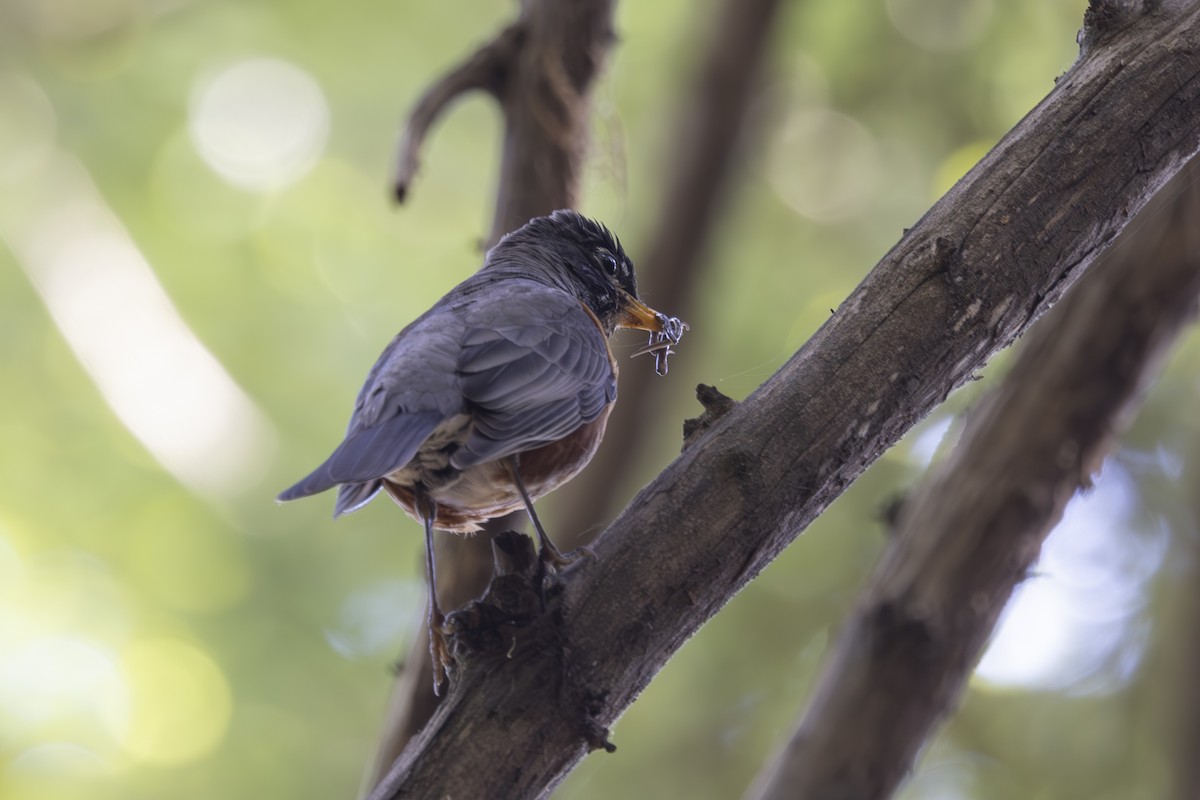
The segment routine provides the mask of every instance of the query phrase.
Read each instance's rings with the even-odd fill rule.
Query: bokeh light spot
[[[93,794],[97,780],[109,777],[115,772],[112,763],[96,752],[75,743],[55,741],[37,745],[17,754],[7,765],[0,780],[0,789],[7,800],[74,800]]]
[[[189,114],[189,129],[197,150],[208,165],[228,181],[243,188],[262,191],[282,188],[304,176],[317,161],[325,148],[329,131],[329,110],[324,96],[316,82],[309,74],[291,63],[272,58],[256,58],[233,65],[202,79],[194,92]]]
[[[11,743],[33,742],[57,735],[86,737],[93,741],[112,741],[127,719],[128,697],[114,651],[105,642],[127,630],[127,620],[120,586],[113,580],[102,560],[77,550],[55,550],[21,555],[19,541],[12,545],[15,526],[0,522],[0,721],[0,736],[6,733]]]
[[[1164,559],[1169,538],[1164,530],[1131,531],[1136,485],[1129,473],[1111,458],[1092,492],[1072,498],[1061,521],[1047,541],[1032,577],[1017,589],[975,674],[988,686],[1092,693],[1112,691],[1131,679],[1146,643],[1136,619],[1147,600],[1148,585]]]
[[[823,107],[809,107],[796,110],[780,128],[772,144],[769,156],[770,184],[785,202],[802,215],[820,222],[835,222],[852,216],[863,210],[875,189],[880,172],[878,150],[874,137],[863,125],[845,114]]]
[[[28,730],[38,729],[65,722],[76,724],[82,720],[99,721],[111,735],[123,726],[127,708],[125,688],[113,654],[105,647],[81,637],[58,635],[45,635],[19,642],[10,641],[0,646],[0,716]]]
[[[136,759],[166,766],[183,764],[203,757],[218,745],[226,732],[232,712],[232,700],[226,679],[217,665],[206,653],[183,641],[171,639],[137,641],[122,654],[124,673],[133,698],[129,724],[122,739],[122,746]]]

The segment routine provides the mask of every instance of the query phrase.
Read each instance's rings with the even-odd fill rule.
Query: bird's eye
[[[616,257],[606,254],[602,257],[606,270],[610,275],[615,277],[618,273],[618,263]]]

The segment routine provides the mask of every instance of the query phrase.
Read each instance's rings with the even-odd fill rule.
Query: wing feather
[[[502,308],[503,316],[500,320],[489,314],[477,315],[466,329],[457,368],[460,388],[474,420],[472,433],[465,445],[452,457],[452,464],[459,469],[514,454],[559,440],[599,416],[616,395],[616,376],[602,331],[575,297],[547,286],[512,297]]]

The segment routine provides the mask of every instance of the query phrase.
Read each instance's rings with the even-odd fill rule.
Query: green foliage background
[[[386,192],[398,120],[426,84],[512,17],[515,4],[491,1],[334,3],[327,0],[4,0],[0,5],[0,244],[0,512],[0,795],[7,799],[78,798],[350,797],[371,754],[389,690],[389,665],[413,634],[421,609],[419,528],[382,501],[335,525],[323,499],[277,508],[272,495],[320,460],[337,440],[363,376],[390,336],[480,263],[478,244],[491,217],[499,135],[496,110],[479,97],[462,102],[432,134],[410,204],[394,210]],[[1073,59],[1083,0],[880,0],[873,3],[792,3],[777,31],[771,73],[711,251],[690,333],[658,390],[671,399],[648,457],[626,476],[627,496],[672,458],[699,380],[741,399],[783,363],[922,212],[1049,90]],[[962,712],[925,752],[906,798],[1124,798],[1162,795],[1169,778],[1175,592],[1191,561],[1198,348],[1193,335],[1177,351],[1111,467],[1129,478],[1118,535],[1161,556],[1126,608],[1120,647],[1087,674],[1048,689],[975,680]],[[592,755],[556,793],[561,798],[738,796],[801,710],[826,645],[884,542],[877,509],[919,477],[948,422],[987,382],[963,390],[881,461],[677,656],[615,729],[616,755]],[[145,258],[182,319],[261,411],[248,476],[238,486],[196,491],[164,469],[115,415],[50,314],[19,245],[35,200],[61,163],[78,163]],[[597,97],[594,138],[583,208],[617,230],[636,261],[654,224],[682,88],[701,49],[712,0],[618,4],[619,43]],[[218,71],[260,56],[287,61],[313,78],[328,107],[329,138],[309,170],[271,190],[240,189],[211,168],[195,145],[198,98]],[[89,304],[103,318],[133,311],[100,292]]]

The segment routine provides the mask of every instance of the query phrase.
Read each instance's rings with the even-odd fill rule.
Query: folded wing
[[[616,398],[616,377],[604,336],[596,322],[575,297],[561,291],[536,285],[514,294],[502,305],[478,309],[468,316],[458,363],[459,385],[474,423],[469,440],[451,457],[451,464],[460,469],[525,451],[562,439],[599,415]]]

